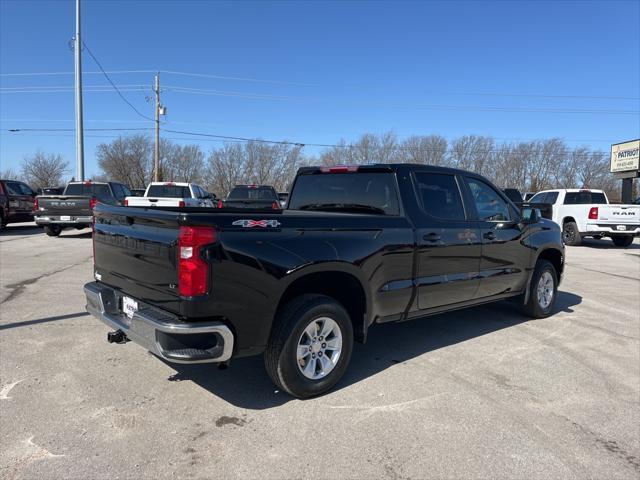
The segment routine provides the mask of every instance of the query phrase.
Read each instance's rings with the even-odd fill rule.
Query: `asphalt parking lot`
[[[106,342],[107,327],[85,313],[82,285],[92,279],[92,252],[90,231],[65,231],[60,238],[47,238],[40,229],[23,224],[8,227],[0,236],[0,478],[354,478],[639,478],[640,467],[640,242],[626,249],[614,248],[610,240],[586,240],[584,246],[568,248],[566,273],[558,296],[558,313],[543,321],[525,318],[508,302],[400,324],[372,328],[367,345],[356,345],[351,366],[336,390],[314,400],[300,401],[275,390],[263,368],[261,357],[235,360],[227,371],[208,366],[177,367],[163,362],[134,344],[111,345]]]

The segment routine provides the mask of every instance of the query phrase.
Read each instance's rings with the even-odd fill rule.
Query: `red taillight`
[[[184,200],[180,200],[178,203],[179,208],[184,208],[185,206],[186,205]]]
[[[598,219],[598,207],[591,207],[588,215],[588,219]]]
[[[209,265],[201,256],[203,246],[216,242],[216,231],[210,227],[194,227],[180,226],[178,245],[178,287],[180,295],[189,297],[202,295],[207,293],[208,289]]]
[[[98,202],[96,198],[94,197],[90,199],[89,206],[91,210],[93,210]]]
[[[124,206],[128,206],[129,202],[128,199],[125,198],[123,204]]]
[[[39,209],[39,202],[37,196],[34,201],[34,205],[33,209],[34,211],[38,211]]]
[[[91,180],[88,180],[84,182],[84,185],[87,186],[91,186],[92,184]]]
[[[218,200],[217,204],[217,208],[221,209],[222,207],[223,209],[223,204],[222,200]]]
[[[275,210],[279,210],[280,208],[280,204],[279,206],[278,202],[274,201],[272,204],[272,209]]]
[[[356,165],[347,166],[345,165],[341,165],[343,166],[321,167],[320,170],[323,173],[344,173],[357,172],[359,167]]]

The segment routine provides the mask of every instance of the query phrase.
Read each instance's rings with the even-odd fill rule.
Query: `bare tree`
[[[15,170],[11,168],[6,168],[8,169],[1,170],[0,173],[0,179],[7,180],[21,180],[21,175]]]
[[[65,175],[68,171],[68,164],[60,154],[47,154],[41,151],[37,151],[36,153],[30,156],[25,156],[22,163],[22,177],[31,187],[35,189],[53,186],[58,186],[62,184]]]
[[[427,136],[412,136],[405,139],[401,145],[400,161],[408,163],[412,163],[432,165],[445,165],[448,142],[444,137],[436,135],[431,135]]]
[[[201,183],[204,170],[204,152],[196,145],[188,145],[182,146],[173,144],[165,140],[161,149],[164,153],[161,165],[163,179],[179,182],[192,182]]]
[[[132,188],[144,188],[152,179],[152,154],[153,146],[151,141],[146,135],[134,135],[127,137],[120,137],[111,142],[98,145],[96,155],[100,168],[112,180],[121,182]]]

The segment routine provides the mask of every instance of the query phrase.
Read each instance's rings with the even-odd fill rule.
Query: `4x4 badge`
[[[249,228],[258,227],[262,228],[271,227],[277,227],[282,224],[276,220],[253,220],[244,219],[240,220],[236,220],[231,224],[235,226],[240,226],[244,228]]]

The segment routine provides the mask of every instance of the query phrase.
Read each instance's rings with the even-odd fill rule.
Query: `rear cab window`
[[[188,186],[166,185],[151,185],[148,190],[147,197],[172,198],[191,198],[191,192]]]
[[[273,187],[265,186],[252,186],[237,186],[232,189],[227,198],[230,200],[272,200],[277,201],[278,199],[277,195]]]
[[[567,192],[565,196],[564,203],[566,205],[598,204],[607,204],[606,196],[601,192],[579,191],[581,192]]]
[[[325,173],[298,175],[290,194],[288,209],[293,210],[342,211],[352,213],[369,213],[389,215],[400,215],[400,210],[396,184],[395,174],[391,172],[359,172],[355,173]]]
[[[68,184],[64,193],[65,195],[94,196],[100,201],[108,201],[114,197],[108,184],[84,183],[75,183],[71,184]]]

